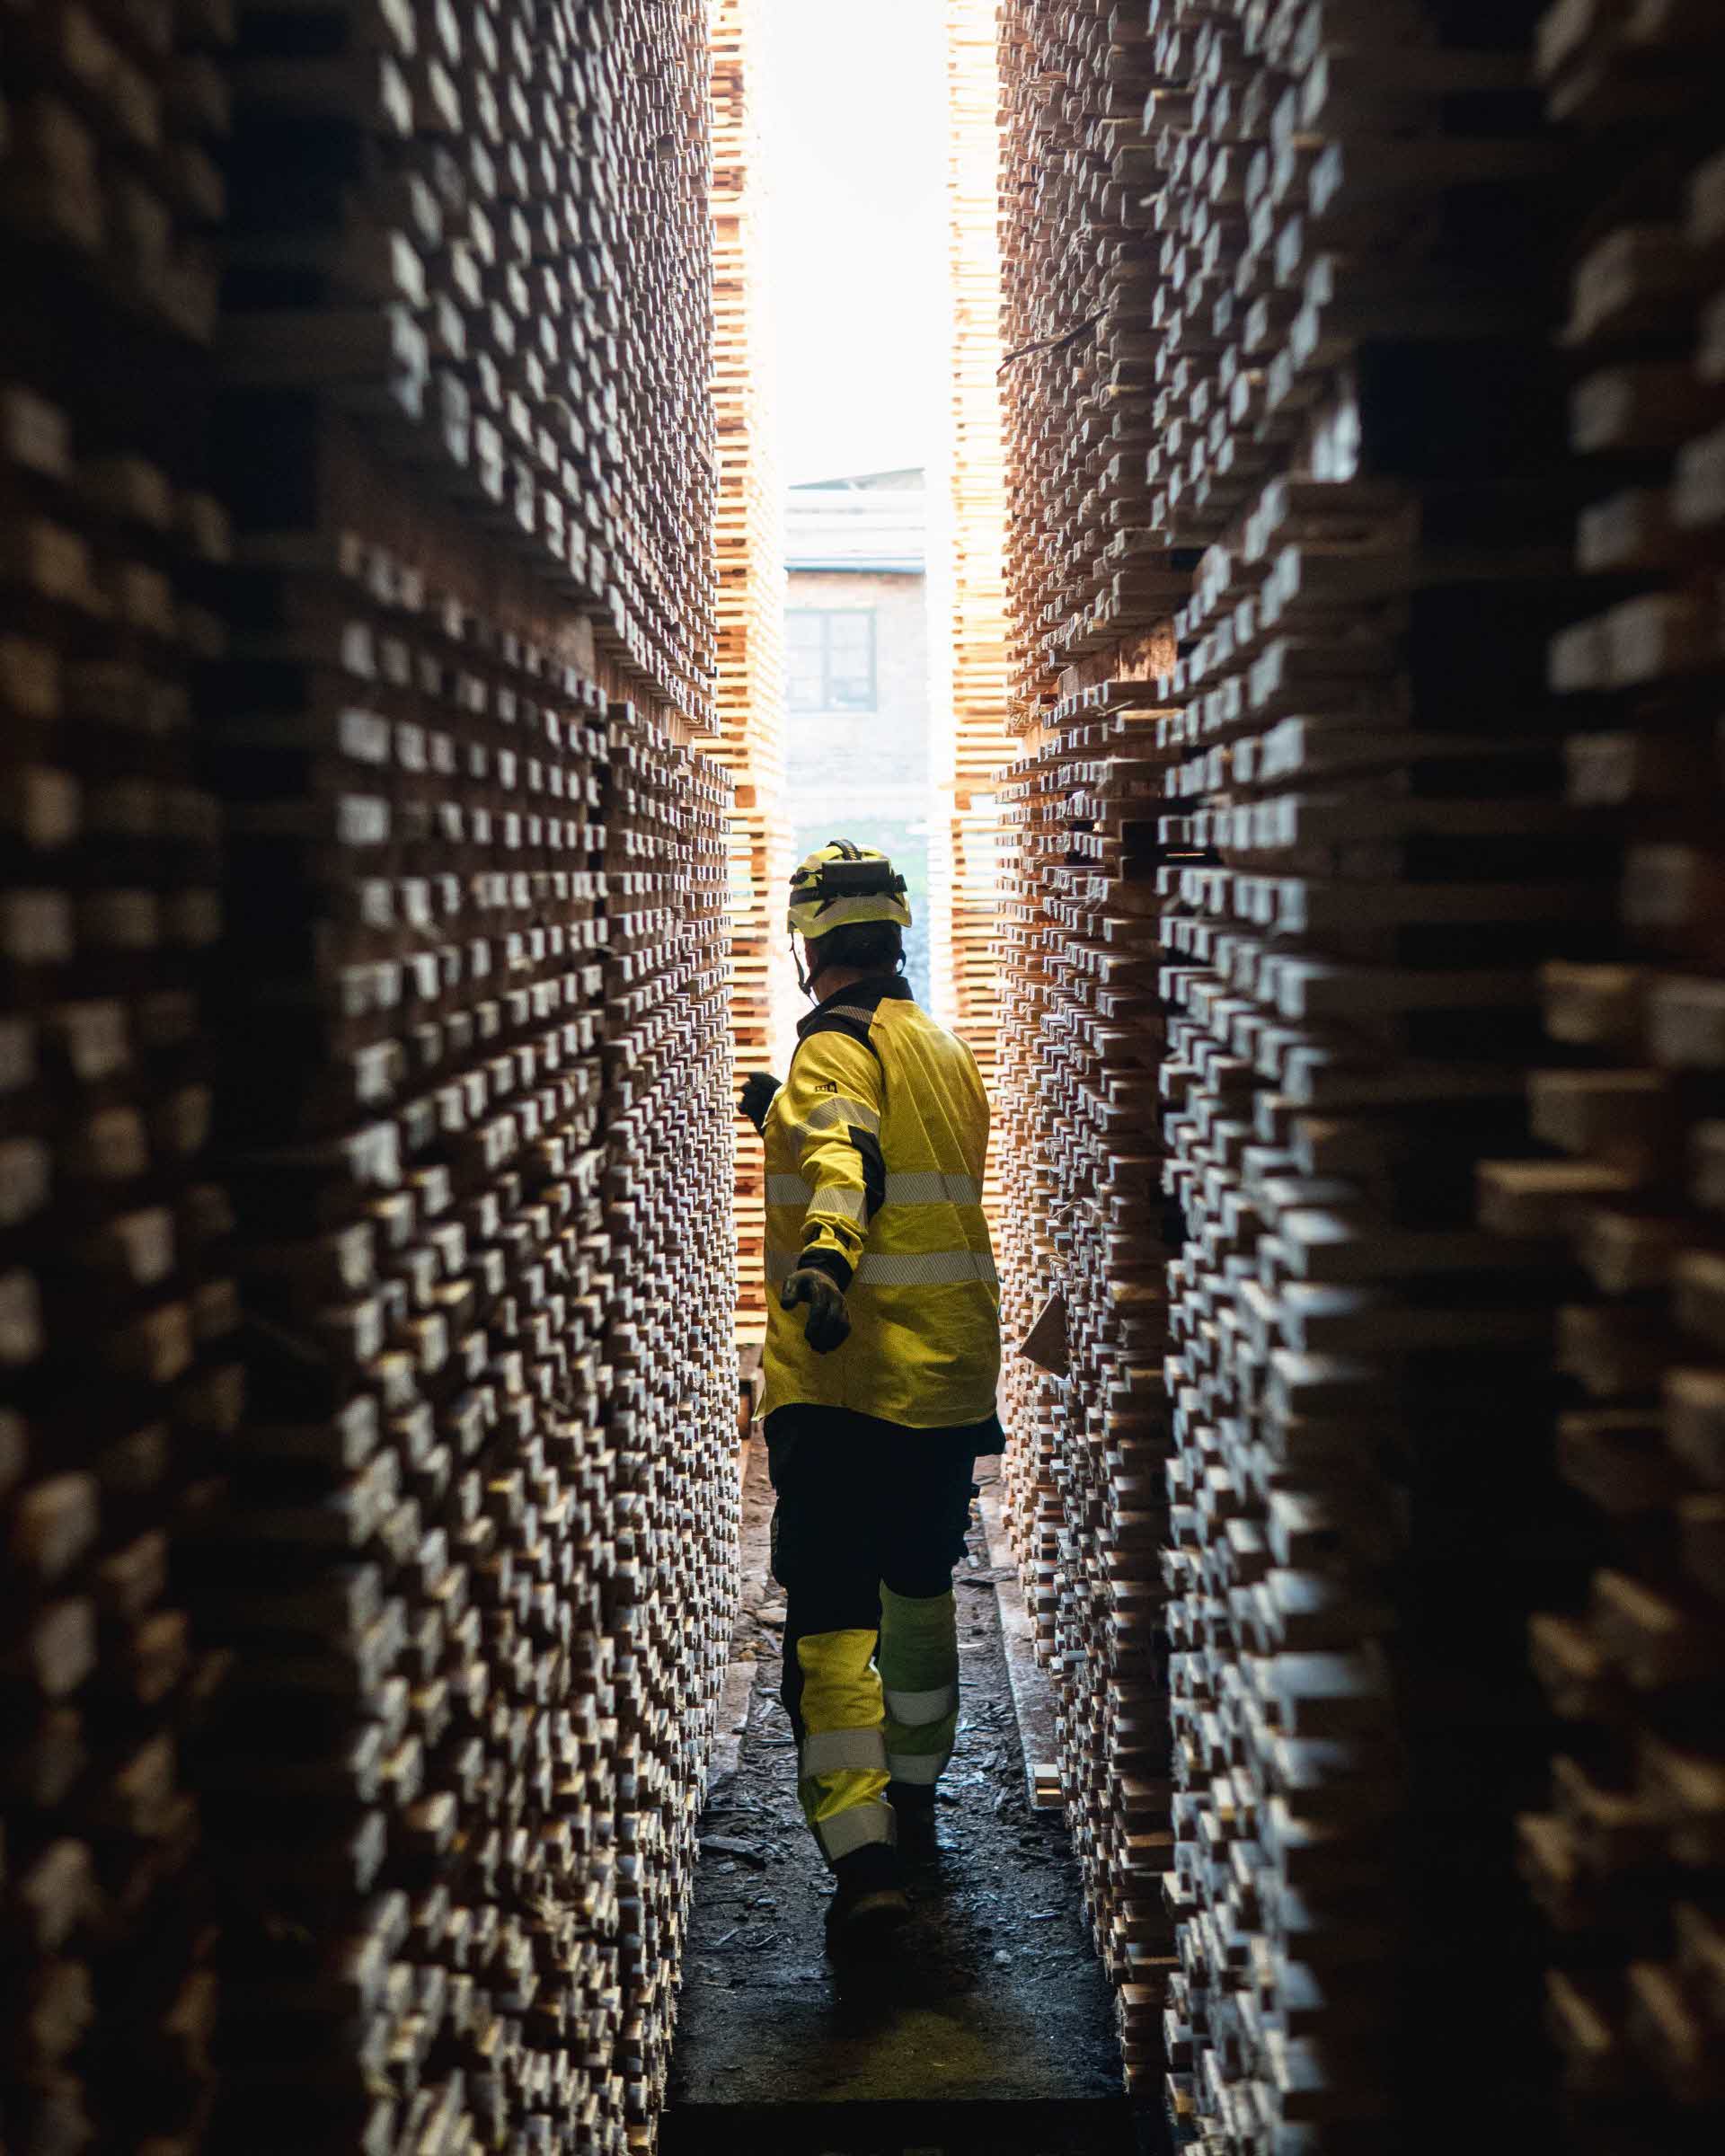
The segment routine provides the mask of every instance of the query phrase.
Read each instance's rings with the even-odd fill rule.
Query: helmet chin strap
[[[824,968],[818,962],[812,973],[806,970],[798,938],[793,935],[790,940],[801,992],[810,1001],[818,1001],[815,985]]]

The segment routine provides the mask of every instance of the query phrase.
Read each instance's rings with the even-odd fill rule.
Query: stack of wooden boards
[[[1561,260],[1571,172],[1529,86],[1535,8],[1454,0],[1160,0],[1139,10],[1025,2],[1002,13],[1005,361],[1014,709],[1031,751],[1013,776],[1005,950],[1009,1321],[1022,1332],[1052,1290],[1066,1299],[1066,1371],[1013,1378],[1013,1515],[1063,1701],[1063,1777],[1103,1940],[1145,1948],[1121,1994],[1128,2072],[1163,2064],[1179,2132],[1215,2152],[1449,2147],[1487,2085],[1500,2129],[1543,2130],[1538,1929],[1512,1878],[1511,1815],[1549,1780],[1550,1729],[1524,1644],[1529,1611],[1566,1605],[1586,1579],[1588,1529],[1551,1472],[1553,1335],[1614,1413],[1656,1380],[1660,1321],[1643,1301],[1676,1244],[1632,1202],[1602,1233],[1631,1310],[1565,1313],[1574,1205],[1663,1188],[1666,1151],[1625,1166],[1610,1149],[1676,1121],[1647,1100],[1659,1069],[1610,1086],[1553,1085],[1567,1141],[1606,1162],[1528,1180],[1524,1240],[1498,1238],[1474,1219],[1475,1167],[1522,1131],[1543,966],[1606,1043],[1641,1024],[1636,977],[1566,971],[1602,945],[1613,857],[1587,807],[1609,784],[1684,794],[1692,822],[1631,857],[1631,903],[1704,973],[1714,801],[1705,757],[1649,764],[1646,731],[1582,763],[1566,800],[1561,727],[1544,680],[1546,634],[1571,616],[1561,393],[1540,281]],[[1717,1702],[1718,1614],[1706,1605],[1710,1496],[1635,1483],[1664,1526],[1585,1622],[1546,1628],[1541,1648],[1610,1736],[1561,1778],[1566,1810],[1528,1830],[1554,1881],[1615,1869],[1624,1898],[1588,1902],[1605,1993],[1560,1988],[1572,2048],[1606,2081],[1642,2055],[1666,2090],[1703,2096],[1717,1931],[1648,1887],[1629,1754],[1639,1728],[1681,1752],[1695,1807],[1713,1801],[1688,1738]],[[1557,683],[1596,696],[1659,681],[1661,752],[1717,676],[1708,454],[1706,190],[1689,232],[1601,233],[1586,307],[1608,347],[1632,328],[1690,397],[1676,420],[1651,377],[1592,391],[1587,420],[1633,455],[1679,455],[1675,490],[1614,501],[1583,528],[1625,605],[1555,646]],[[1707,9],[1567,7],[1592,94],[1610,104],[1613,39],[1716,35]],[[1135,1888],[1167,1820],[1174,1963],[1164,1978]],[[1657,1631],[1675,1701],[1639,1724],[1613,1683]],[[1137,1376],[1164,1249],[1184,1235],[1168,1275],[1163,1401]],[[1703,1341],[1705,1265],[1697,1252],[1673,1277],[1676,1312]],[[1692,155],[1654,160],[1672,202],[1716,146],[1696,113]],[[1627,1466],[1648,1412],[1573,1439]],[[1623,1989],[1624,1938],[1653,1904],[1648,1963]],[[1125,1121],[1158,1060],[1164,1120]],[[1464,2081],[1442,2063],[1461,2000],[1470,2032]],[[1161,783],[1164,812],[1139,833],[1133,791]],[[1156,620],[1171,612],[1179,658],[1157,663]],[[1138,1559],[1163,1541],[1160,1598]],[[1154,1496],[1135,1469],[1168,1453]]]
[[[1166,544],[1147,533],[1154,296],[1140,133],[1155,76],[1144,23],[1111,8],[1020,3],[1002,10],[999,62],[1004,411],[1012,723],[1025,748],[1003,786],[1000,1069],[1005,1333],[1022,1341],[1056,1294],[1064,1309],[1065,1374],[1008,1362],[1009,1516],[1059,1702],[1060,1787],[1081,1851],[1093,1931],[1120,1992],[1121,2036],[1131,2081],[1154,2087],[1172,1939],[1161,1884],[1170,1860],[1169,1738],[1158,1551],[1167,1534],[1166,1288],[1155,1079],[1163,1046],[1157,916],[1161,763],[1152,685],[1120,678],[1173,658],[1164,623],[1172,589]]]
[[[784,924],[791,868],[791,836],[784,807],[784,614],[783,511],[773,427],[772,325],[767,305],[764,165],[759,119],[764,44],[761,0],[716,0],[712,12],[714,388],[718,464],[715,546],[719,643],[712,731],[700,745],[735,775],[730,840],[731,997],[739,1074],[785,1070],[793,1021],[794,977]],[[752,1128],[737,1121],[739,1338],[755,1343],[765,1337],[765,1205],[761,1145]]]
[[[929,870],[935,1008],[971,1046],[991,1092],[995,1076],[1000,981],[995,948],[999,884],[997,778],[1014,751],[1007,724],[1005,597],[1004,576],[1004,473],[999,385],[1001,266],[998,231],[999,154],[995,0],[953,0],[946,13],[948,106],[948,262],[951,384],[948,446],[951,550],[948,564],[950,700],[934,716],[934,783],[942,797],[931,838]]]
[[[1554,1927],[1548,2017],[1563,2056],[1573,2140],[1589,2150],[1716,2148],[1725,2129],[1725,1273],[1719,1229],[1725,1192],[1725,951],[1718,903],[1725,862],[1719,728],[1725,512],[1725,125],[1716,89],[1725,60],[1725,22],[1715,8],[1580,6],[1567,0],[1541,22],[1537,73],[1569,162],[1579,175],[1564,345],[1574,367],[1569,441],[1587,481],[1576,543],[1579,616],[1552,640],[1549,673],[1568,725],[1568,796],[1621,842],[1620,937],[1597,963],[1547,968],[1543,998],[1552,1064],[1531,1081],[1531,1127],[1558,1158],[1487,1168],[1482,1217],[1508,1233],[1570,1240],[1580,1274],[1558,1323],[1558,1358],[1578,1397],[1558,1428],[1558,1465],[1590,1508],[1592,1564],[1582,1593],[1535,1619],[1534,1663],[1561,1722],[1545,1801],[1521,1820],[1524,1871]]]
[[[1321,6],[1161,10],[1157,59],[1190,95],[1158,141],[1168,352],[1154,521],[1171,540],[1206,547],[1179,628],[1165,837],[1193,857],[1168,879],[1167,1151],[1190,1240],[1172,1271],[1176,1456],[1170,1582],[1180,1963],[1166,2021],[1174,2110],[1216,2148],[1446,2145],[1465,2112],[1437,2068],[1445,2003],[1465,1993],[1501,2125],[1538,2116],[1539,2063],[1526,1919],[1509,1881],[1505,1821],[1535,1772],[1544,1736],[1520,1648],[1526,1606],[1567,1560],[1536,1434],[1560,1251],[1492,1241],[1472,1221],[1472,1165],[1517,1120],[1540,958],[1585,947],[1599,909],[1598,858],[1563,803],[1536,667],[1540,627],[1562,603],[1554,393],[1533,262],[1550,259],[1552,154],[1526,93],[1525,13],[1328,1]]]
[[[232,164],[223,356],[227,378],[297,390],[314,384],[379,430],[568,599],[596,609],[607,647],[697,726],[710,716],[713,638],[711,526],[713,490],[708,155],[709,64],[703,10],[622,0],[604,5],[482,6],[465,25],[447,6],[317,0],[287,9],[242,2],[232,91],[239,149]]]
[[[1013,1445],[1007,1464],[1008,1504],[1035,1612],[1038,1641],[1057,1681],[1060,1791],[1077,1844],[1097,1945],[1120,1989],[1121,2035],[1129,2078],[1154,2077],[1172,1940],[1161,1890],[1171,1859],[1166,1658],[1160,1627],[1161,1550],[1167,1538],[1166,1266],[1160,1151],[1154,1134],[1161,1029],[1156,882],[1161,768],[1154,712],[1132,711],[1051,730],[1039,751],[1016,765],[1005,796],[1015,845],[1004,909],[1011,1016],[1002,1051],[1012,1140],[1004,1176],[1008,1339],[1026,1339],[1051,1294],[1061,1297],[1056,1377],[1021,1359],[1008,1366]]]
[[[274,492],[240,501],[235,545],[246,567],[216,762],[232,841],[217,1118],[252,1339],[245,1440],[198,1558],[212,1630],[236,1655],[203,1747],[213,1839],[245,1882],[256,1917],[230,1931],[224,2124],[258,2146],[582,2145],[624,2148],[661,2094],[703,1757],[730,1608],[735,1502],[730,1256],[688,1225],[725,1220],[731,1177],[724,937],[725,784],[628,703],[606,703],[525,583],[522,589],[313,402],[307,456],[324,476],[300,530],[283,529]]]
[[[1008,483],[1009,691],[1021,726],[1072,688],[1147,672],[1136,649],[1185,594],[1189,579],[1152,526],[1146,458],[1158,439],[1154,417],[1162,286],[1152,238],[1154,145],[1146,142],[1146,106],[1159,84],[1143,8],[1006,0],[1000,15],[1003,384]]]
[[[201,2133],[211,2097],[211,1893],[184,1750],[216,1660],[190,1622],[173,1554],[205,1479],[233,1442],[240,1400],[230,1218],[209,1164],[211,1086],[199,969],[221,929],[219,815],[194,755],[192,685],[223,644],[210,582],[227,540],[201,452],[216,281],[207,228],[219,210],[219,8],[91,10],[8,5],[0,32],[0,2140],[17,2152],[190,2147]]]
[[[706,8],[641,0],[524,6],[38,0],[6,9],[0,141],[0,695],[5,779],[1,1502],[10,1560],[0,1621],[7,2149],[509,2151],[645,2149],[662,2089],[705,1759],[736,1586],[727,774],[686,745],[711,723],[712,456]]]

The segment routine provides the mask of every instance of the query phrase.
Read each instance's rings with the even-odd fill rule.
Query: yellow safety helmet
[[[832,841],[808,856],[792,875],[788,927],[792,934],[813,940],[840,927],[869,923],[889,923],[907,929],[913,921],[904,877],[895,872],[889,858],[880,851],[843,839]]]

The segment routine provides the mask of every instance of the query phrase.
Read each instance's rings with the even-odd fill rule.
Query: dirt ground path
[[[796,1809],[793,1745],[777,1695],[783,1594],[766,1577],[765,1540],[772,1495],[756,1445],[745,1489],[746,1604],[732,1657],[753,1665],[739,1760],[715,1783],[708,1808],[675,2060],[666,2149],[713,2145],[712,2133],[771,2107],[774,2150],[801,2147],[792,2119],[803,2115],[821,2151],[907,2147],[899,2134],[931,2134],[916,2148],[1131,2149],[1112,2026],[1111,1993],[1084,1932],[1077,1874],[1059,1814],[1030,1810],[994,1586],[979,1523],[958,1580],[963,1703],[957,1755],[941,1787],[937,1853],[910,1872],[915,1920],[891,1967],[839,1978],[826,1956],[822,1923],[829,1878]],[[983,2138],[953,2138],[966,2117]]]

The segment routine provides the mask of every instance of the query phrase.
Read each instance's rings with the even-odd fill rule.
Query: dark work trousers
[[[854,1412],[823,1407],[792,1406],[773,1413],[766,1424],[770,1473],[777,1499],[772,1527],[772,1569],[787,1596],[782,1696],[800,1744],[804,1735],[801,1710],[803,1679],[797,1642],[810,1636],[880,1629],[882,1586],[907,1597],[934,1597],[951,1591],[952,1568],[964,1551],[978,1454],[998,1452],[1001,1434],[995,1421],[950,1430],[915,1430]]]

